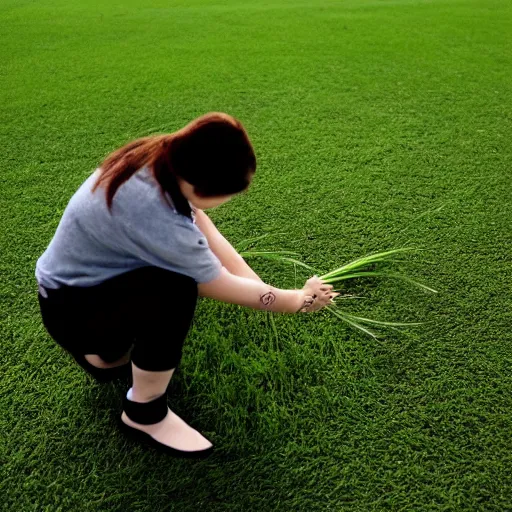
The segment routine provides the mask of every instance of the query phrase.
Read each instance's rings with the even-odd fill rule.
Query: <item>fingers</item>
[[[334,303],[334,299],[341,294],[337,292],[331,292],[323,294],[314,296],[310,296],[311,302],[310,300],[309,304],[300,310],[301,313],[312,313],[318,311],[327,306]]]
[[[333,290],[333,285],[325,283],[316,276],[314,276],[307,281],[306,284],[316,289],[323,291]]]
[[[333,285],[324,282],[316,275],[308,279],[303,289],[305,290],[308,296],[312,298],[311,304],[301,310],[303,312],[312,312],[317,311],[328,305],[333,303],[333,299],[339,295],[339,293],[333,291],[334,289]]]

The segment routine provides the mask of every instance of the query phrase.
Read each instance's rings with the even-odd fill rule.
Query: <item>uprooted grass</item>
[[[393,262],[397,255],[413,251],[413,248],[401,248],[375,253],[360,257],[325,274],[321,274],[313,267],[302,262],[298,254],[290,251],[269,251],[250,249],[251,245],[266,238],[267,234],[253,239],[242,241],[235,247],[245,259],[262,258],[279,263],[293,265],[295,286],[297,289],[297,267],[308,270],[316,275],[325,283],[334,286],[333,291],[341,293],[346,282],[359,279],[377,278],[389,278],[401,280],[427,291],[437,293],[434,289],[419,282],[406,275],[385,269],[376,269],[376,265],[380,266]],[[355,316],[342,307],[347,299],[364,298],[351,294],[346,294],[331,300],[332,304],[324,309],[350,326],[376,339],[379,335],[368,328],[367,324],[376,327],[385,327],[398,331],[398,328],[422,326],[424,322],[403,322],[378,320],[361,316]],[[278,334],[273,315],[267,312],[268,323],[277,339]]]

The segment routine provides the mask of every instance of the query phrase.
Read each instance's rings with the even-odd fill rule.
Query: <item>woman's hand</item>
[[[334,298],[340,294],[332,291],[334,286],[324,283],[318,276],[314,276],[308,280],[302,290],[304,293],[304,301],[303,305],[298,312],[312,312],[317,311],[332,303]]]

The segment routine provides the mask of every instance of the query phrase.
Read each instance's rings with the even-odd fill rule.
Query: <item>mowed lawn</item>
[[[512,380],[511,311],[512,3],[501,0],[347,0],[343,1],[135,0],[2,0],[0,7],[0,323],[0,510],[21,512],[122,511],[512,511]],[[169,406],[214,443],[217,451],[206,461],[179,461],[132,443],[117,432],[116,421],[128,382],[99,385],[82,372],[48,337],[40,322],[34,277],[35,262],[50,241],[70,196],[107,153],[132,138],[176,129],[208,111],[225,111],[243,121],[258,156],[258,172],[249,191],[210,213],[220,230],[232,243],[271,232],[258,248],[296,250],[303,260],[325,272],[370,252],[408,245],[426,250],[397,264],[397,269],[440,291],[435,296],[396,281],[362,281],[345,289],[366,299],[346,301],[346,310],[382,320],[431,322],[400,334],[390,329],[378,341],[348,327],[327,314],[276,316],[277,338],[263,313],[202,299],[180,368],[170,385]],[[293,267],[252,260],[263,279],[277,286],[295,287]],[[298,286],[309,276],[300,272]]]

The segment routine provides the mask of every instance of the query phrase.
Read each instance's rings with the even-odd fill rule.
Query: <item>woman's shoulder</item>
[[[150,207],[154,207],[159,201],[160,190],[155,178],[147,167],[143,167],[137,171],[123,183],[119,187],[113,199],[113,207],[117,207],[126,206],[132,209],[144,209]]]

